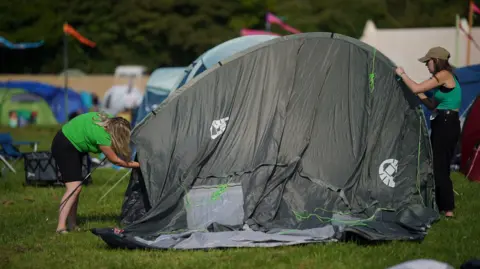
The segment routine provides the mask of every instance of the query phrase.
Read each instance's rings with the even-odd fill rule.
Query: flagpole
[[[473,23],[473,0],[470,0],[469,3],[469,19],[468,17],[469,23],[468,35],[467,46],[467,55],[466,64],[467,66],[470,65],[470,59],[471,41],[470,39],[471,35],[471,31]]]
[[[65,122],[68,122],[68,71],[68,42],[67,33],[64,32],[63,36],[64,50],[64,86],[65,110]],[[67,24],[65,21],[65,25]]]
[[[456,29],[455,46],[455,65],[458,66],[459,64],[459,38],[460,18],[459,14],[456,14]]]

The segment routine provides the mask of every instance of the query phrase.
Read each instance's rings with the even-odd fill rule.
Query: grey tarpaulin
[[[235,55],[211,68],[176,91],[138,125],[132,134],[141,168],[133,171],[122,209],[123,232],[118,234],[109,228],[94,229],[93,233],[112,246],[122,247],[195,249],[221,247],[260,247],[334,241],[357,237],[368,241],[391,240],[423,240],[430,225],[439,217],[434,201],[434,188],[431,151],[423,112],[416,97],[396,78],[393,63],[377,50],[355,39],[333,33],[308,33],[281,37],[261,44]]]

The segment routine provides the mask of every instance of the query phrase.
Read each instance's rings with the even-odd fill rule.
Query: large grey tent
[[[173,93],[135,129],[132,136],[137,148],[141,168],[133,171],[122,208],[123,232],[106,227],[91,230],[111,246],[132,248],[193,249],[231,247],[262,247],[334,241],[356,238],[372,241],[401,240],[421,240],[426,236],[427,230],[439,217],[435,204],[431,152],[424,115],[417,98],[396,78],[392,62],[373,48],[355,39],[332,33],[309,33],[282,37],[260,44],[220,62]]]

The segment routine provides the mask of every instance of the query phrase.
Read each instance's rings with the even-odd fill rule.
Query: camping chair
[[[10,134],[11,133],[0,133],[0,147],[1,145],[0,154],[0,158],[4,165],[1,171],[1,176],[3,176],[5,167],[14,173],[17,171],[13,167],[17,161],[23,158],[24,154],[18,150],[18,146],[25,145],[30,145],[36,153],[37,149],[38,142],[34,141],[14,141]]]

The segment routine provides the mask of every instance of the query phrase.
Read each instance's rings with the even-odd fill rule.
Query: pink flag
[[[480,14],[480,8],[473,3],[472,4],[472,8],[475,13]]]
[[[295,34],[297,33],[301,33],[300,31],[283,22],[281,19],[269,12],[268,11],[266,19],[268,23],[276,24],[280,25],[283,29],[287,31]]]
[[[269,35],[278,36],[280,35],[271,32],[259,30],[250,29],[242,28],[240,32],[242,36],[255,35]]]

